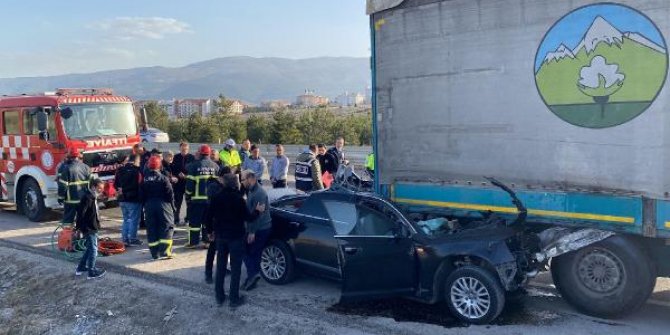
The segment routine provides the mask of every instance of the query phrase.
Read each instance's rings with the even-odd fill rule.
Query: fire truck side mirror
[[[66,108],[60,110],[60,114],[63,119],[68,119],[73,116],[73,111],[70,107],[66,107]]]
[[[37,113],[37,122],[38,130],[41,132],[47,131],[48,125],[48,113],[44,109],[40,109]]]
[[[147,112],[145,107],[142,107],[140,114],[141,124],[142,131],[145,131],[145,133],[148,129],[148,121]]]

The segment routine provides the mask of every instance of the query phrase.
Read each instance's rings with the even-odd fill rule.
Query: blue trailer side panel
[[[529,210],[529,221],[533,222],[604,229],[625,233],[643,234],[643,201],[641,197],[629,197],[571,192],[550,192],[531,190],[516,190],[517,194]],[[501,190],[485,186],[474,186],[409,183],[398,183],[390,187],[386,187],[387,195],[397,203],[406,207],[417,209],[434,208],[443,210],[455,216],[472,216],[484,211],[491,211],[504,214],[515,214],[516,210],[507,194]],[[664,225],[670,220],[670,202],[658,203],[658,237],[670,236],[669,231]]]

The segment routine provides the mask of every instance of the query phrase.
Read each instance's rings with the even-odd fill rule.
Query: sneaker
[[[80,276],[89,271],[87,270],[89,269],[83,269],[83,270],[77,267],[77,269],[75,271],[75,276]]]
[[[142,246],[143,244],[142,240],[136,239],[131,241],[128,243],[132,246]]]
[[[123,243],[126,248],[128,248],[132,246],[131,242],[128,240],[124,240]]]
[[[256,288],[258,283],[261,278],[260,274],[258,274],[253,277],[245,281],[244,290],[246,291],[250,291]]]
[[[239,296],[239,297],[235,299],[231,298],[229,303],[229,307],[233,309],[234,309],[246,303],[246,297],[244,296]]]
[[[87,279],[95,279],[103,277],[106,272],[106,270],[102,269],[96,269],[91,272],[89,272]]]

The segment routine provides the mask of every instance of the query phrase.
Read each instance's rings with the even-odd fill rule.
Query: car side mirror
[[[405,229],[403,229],[403,225],[401,222],[397,222],[395,226],[392,231],[394,237],[397,238],[406,238],[407,236],[407,234]]]

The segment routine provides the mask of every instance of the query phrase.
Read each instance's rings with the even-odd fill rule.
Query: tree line
[[[306,110],[298,113],[285,109],[267,115],[253,114],[247,118],[230,112],[232,101],[220,95],[215,104],[215,109],[209,116],[204,116],[199,113],[194,113],[187,118],[170,120],[166,111],[160,108],[156,102],[150,102],[145,105],[150,125],[167,132],[172,142],[185,141],[196,143],[221,143],[230,137],[239,142],[247,138],[256,143],[280,143],[285,144],[332,143],[336,137],[343,136],[350,145],[370,145],[372,141],[372,124],[370,111],[346,115],[339,115],[330,111],[326,107]]]

